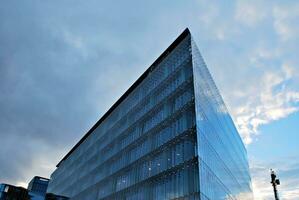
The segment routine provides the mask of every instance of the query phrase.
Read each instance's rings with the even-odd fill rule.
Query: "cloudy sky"
[[[277,172],[282,184],[279,188],[281,198],[287,200],[298,199],[299,195],[299,59],[299,1],[259,0],[248,1],[242,0],[232,1],[198,0],[183,1],[175,0],[159,0],[143,1],[137,0],[119,1],[111,0],[107,1],[91,0],[86,1],[52,0],[45,1],[31,0],[22,1],[12,0],[2,0],[0,10],[0,182],[26,186],[29,180],[35,175],[49,177],[58,162],[82,136],[179,34],[184,28],[189,27],[194,37],[237,126],[247,147],[255,196],[257,200],[273,199],[271,186],[269,182],[269,169],[274,168]]]

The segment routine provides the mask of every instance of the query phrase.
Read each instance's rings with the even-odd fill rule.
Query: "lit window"
[[[8,192],[9,188],[9,186],[6,186],[4,190],[4,192]]]

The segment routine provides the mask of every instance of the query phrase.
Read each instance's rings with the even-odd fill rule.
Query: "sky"
[[[245,1],[196,0],[182,1],[176,0],[126,1],[82,0],[72,1],[66,0],[28,1],[2,0],[0,10],[0,182],[25,186],[34,175],[49,177],[58,162],[72,147],[185,28],[189,28],[204,58],[247,148],[255,200],[266,200],[273,199],[269,169],[273,167],[282,183],[278,188],[280,197],[286,200],[293,200],[299,198],[299,78],[299,1],[259,0]]]

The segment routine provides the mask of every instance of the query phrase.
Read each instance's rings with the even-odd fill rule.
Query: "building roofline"
[[[28,189],[22,186],[18,186],[10,184],[4,183],[0,183],[0,185],[3,185],[11,187],[17,188]]]
[[[150,73],[158,64],[162,62],[167,55],[176,48],[177,45],[181,42],[189,35],[190,35],[190,32],[188,28],[186,28],[174,41],[153,63],[133,84],[130,87],[110,108],[95,124],[79,141],[61,160],[56,166],[57,167],[65,160],[66,160],[75,149],[97,128],[123,101]]]
[[[35,179],[41,179],[45,180],[49,180],[51,179],[39,176],[34,176],[31,180],[30,182]]]

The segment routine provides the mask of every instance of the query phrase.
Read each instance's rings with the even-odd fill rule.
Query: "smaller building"
[[[50,193],[46,193],[49,181],[49,179],[37,176],[35,176],[29,183],[27,188],[30,196],[31,200],[67,200],[68,198],[64,196],[57,195]]]
[[[29,182],[27,190],[26,188],[11,185],[2,183],[1,185],[0,183],[0,200],[67,200],[70,199],[64,196],[57,195],[50,193],[46,193],[49,181],[49,179],[37,176],[36,176]]]
[[[29,200],[31,199],[27,189],[22,187],[19,187],[7,184],[0,184],[0,200]]]
[[[47,189],[49,181],[49,179],[37,176],[35,176],[29,183],[27,188],[30,193],[41,196],[45,196],[46,194]]]

